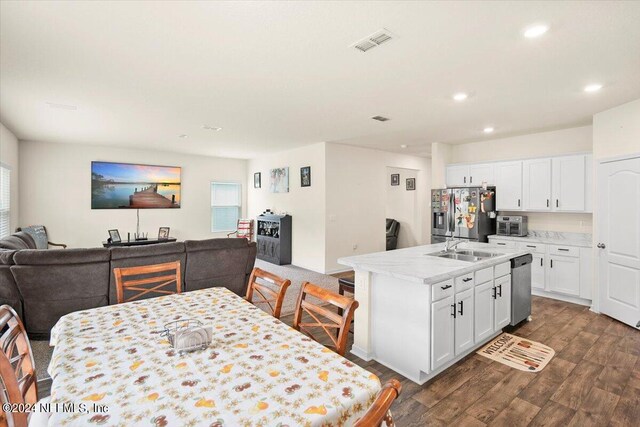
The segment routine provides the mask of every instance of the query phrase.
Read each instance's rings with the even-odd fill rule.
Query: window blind
[[[0,238],[7,237],[10,233],[10,184],[11,170],[4,165],[0,165]]]
[[[211,182],[211,232],[235,231],[237,226],[237,222],[241,214],[241,185],[237,183],[219,182]]]

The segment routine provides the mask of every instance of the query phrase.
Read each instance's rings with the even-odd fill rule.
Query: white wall
[[[141,231],[157,236],[158,227],[165,226],[171,227],[171,235],[181,240],[225,237],[225,233],[210,233],[210,182],[216,180],[240,182],[243,187],[243,205],[246,205],[246,160],[240,160],[152,151],[147,151],[75,144],[66,144],[20,141],[20,225],[45,224],[53,242],[66,243],[71,247],[97,247],[107,238],[107,229],[119,229],[121,236],[126,239],[127,232],[136,232],[136,210],[91,210],[91,184],[90,167],[93,160],[176,166],[182,167],[182,200],[180,209],[156,209],[140,210]]]
[[[392,218],[398,221],[400,224],[397,249],[415,246],[422,241],[421,231],[422,231],[420,204],[423,200],[422,196],[417,190],[413,191],[406,190],[406,180],[410,178],[417,179],[418,174],[417,170],[410,169],[387,167],[387,180],[389,183],[392,174],[400,174],[400,185],[396,186],[386,185],[386,218]]]
[[[432,144],[431,178],[432,188],[436,189],[441,188],[446,188],[446,165],[452,163],[451,159],[453,146],[446,144],[437,142]]]
[[[292,264],[319,272],[324,272],[325,264],[325,197],[326,193],[325,170],[325,143],[318,143],[312,145],[259,157],[248,162],[247,174],[248,190],[248,217],[255,218],[268,208],[277,213],[287,213],[292,216]],[[289,167],[289,193],[271,193],[269,187],[269,175],[271,168]],[[300,167],[311,166],[311,187],[300,187]],[[253,188],[253,175],[259,171],[262,175],[262,185],[260,189]]]
[[[19,144],[17,138],[0,122],[0,162],[10,167],[11,169],[10,207],[11,211],[10,222],[10,230],[12,231],[18,226],[19,214]]]
[[[431,187],[430,159],[330,143],[326,144],[326,166],[327,186],[326,209],[327,218],[326,229],[326,272],[344,271],[346,267],[337,263],[337,259],[344,256],[384,251],[386,247],[385,230],[386,207],[385,197],[386,187],[390,185],[386,167],[404,168],[417,170],[416,189],[421,229],[415,233],[421,237],[419,244],[430,242],[430,230],[429,191]]]
[[[593,148],[593,126],[580,127],[495,139],[463,144],[451,145],[449,155],[433,156],[433,171],[441,174],[433,179],[445,183],[443,162],[454,163],[471,163],[521,159],[562,155],[566,154],[592,152]],[[527,215],[529,223],[529,228],[533,230],[543,230],[588,233],[592,233],[593,227],[593,221],[592,214],[559,213],[548,212],[544,213],[526,212],[505,212],[505,214]],[[436,144],[432,144],[434,150]]]
[[[593,116],[593,146],[594,160],[640,152],[640,99],[633,101],[597,114]]]

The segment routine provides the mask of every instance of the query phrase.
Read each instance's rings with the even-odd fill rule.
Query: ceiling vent
[[[382,116],[375,116],[371,118],[374,120],[378,120],[376,121],[384,122],[390,120],[389,118]]]
[[[396,37],[396,36],[386,29],[384,28],[380,30],[351,45],[353,47],[358,50],[362,52],[366,52],[380,45],[389,41]]]

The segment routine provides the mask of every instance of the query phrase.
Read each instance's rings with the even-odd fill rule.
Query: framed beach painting
[[[270,191],[273,193],[289,193],[289,169],[290,168],[286,167],[271,169],[270,174]]]

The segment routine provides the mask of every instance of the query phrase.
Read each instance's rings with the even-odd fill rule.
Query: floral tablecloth
[[[52,330],[51,343],[55,348],[48,372],[52,377],[51,404],[76,404],[53,414],[48,425],[189,426],[272,426],[349,425],[362,415],[380,390],[380,383],[377,377],[296,331],[224,288],[202,290],[72,313],[61,318]],[[182,356],[173,351],[168,341],[159,333],[167,322],[185,318],[196,319],[213,327],[213,342],[207,349]]]

